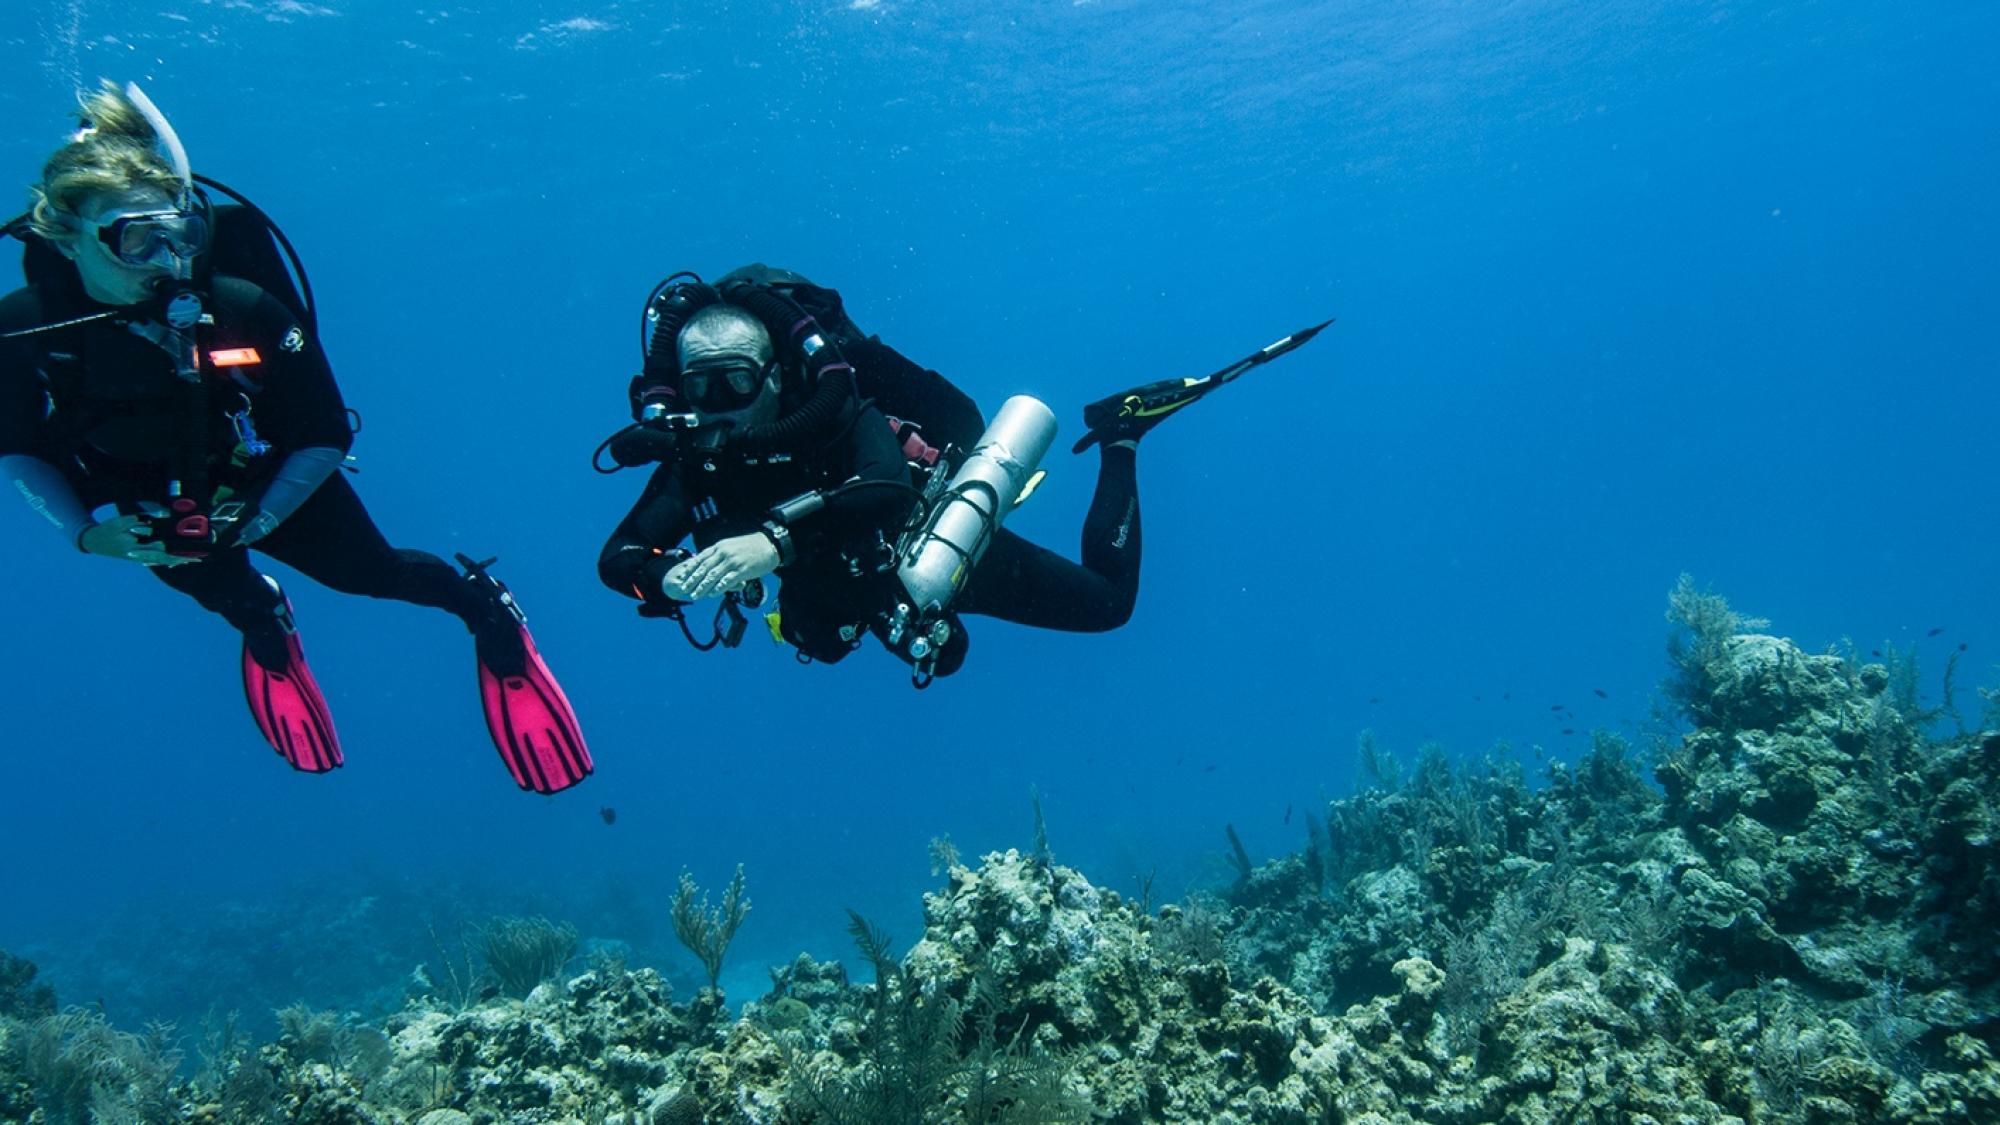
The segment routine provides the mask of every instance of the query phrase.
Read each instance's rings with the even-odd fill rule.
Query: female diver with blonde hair
[[[296,769],[318,774],[343,764],[342,750],[296,634],[289,600],[249,559],[252,547],[334,590],[439,608],[460,617],[475,636],[482,699],[491,736],[519,786],[548,794],[576,784],[594,768],[572,710],[542,661],[508,590],[469,558],[463,575],[436,555],[390,547],[340,469],[353,439],[348,412],[317,337],[308,284],[278,256],[291,248],[260,211],[214,182],[194,176],[175,132],[138,87],[107,84],[82,105],[82,127],[48,159],[30,211],[6,228],[27,245],[28,285],[0,299],[0,475],[54,531],[83,553],[146,565],[160,579],[226,619],[243,634],[242,669],[248,704],[264,738]],[[237,202],[212,204],[206,187]]]

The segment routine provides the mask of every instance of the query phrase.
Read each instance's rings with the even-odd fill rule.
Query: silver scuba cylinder
[[[1031,396],[1014,396],[1006,401],[930,511],[927,521],[899,554],[897,576],[908,600],[899,605],[890,623],[890,644],[901,644],[904,632],[914,627],[921,634],[911,641],[911,655],[919,659],[942,645],[945,638],[924,635],[943,623],[937,620],[959,594],[1006,518],[1031,482],[1057,431],[1056,417],[1046,405]]]

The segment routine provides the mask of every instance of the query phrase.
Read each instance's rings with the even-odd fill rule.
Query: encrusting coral
[[[886,935],[858,917],[852,929],[872,981],[806,956],[773,971],[771,992],[730,1016],[712,989],[678,1001],[658,973],[600,957],[578,976],[525,983],[526,997],[417,995],[381,1028],[288,1009],[279,1040],[256,1051],[222,1048],[171,1091],[174,1122],[517,1122],[1185,1122],[2000,1122],[2000,957],[2000,731],[1933,738],[1886,666],[1803,652],[1685,586],[1676,590],[1676,691],[1694,729],[1657,755],[1653,786],[1621,739],[1599,734],[1588,754],[1532,787],[1510,762],[1461,764],[1431,751],[1405,772],[1370,742],[1372,785],[1315,816],[1306,849],[1250,869],[1231,886],[1152,913],[1056,862],[1045,841],[966,864],[947,854],[944,885],[925,897],[924,933],[899,958]],[[128,1076],[151,1075],[140,1039],[116,1039],[28,986],[33,972],[0,958],[0,1117],[35,1122],[68,1120],[77,1103],[50,1104],[47,1044],[112,1043]]]

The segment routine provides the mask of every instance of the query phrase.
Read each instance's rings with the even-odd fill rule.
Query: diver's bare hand
[[[690,602],[694,599],[692,593],[680,583],[679,578],[684,577],[691,560],[675,567],[664,576],[661,583],[661,591],[667,598],[680,602]]]
[[[173,555],[152,539],[152,529],[143,517],[136,515],[122,515],[86,528],[78,537],[78,544],[86,553],[141,563],[148,566],[176,566],[198,561],[194,558]]]
[[[779,564],[778,550],[763,533],[753,533],[719,541],[670,571],[663,584],[666,594],[691,601],[720,595],[773,573]],[[681,590],[685,596],[674,594],[675,586]]]

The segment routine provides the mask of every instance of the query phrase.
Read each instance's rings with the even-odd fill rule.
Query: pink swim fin
[[[241,657],[245,697],[252,715],[267,743],[298,771],[321,774],[343,765],[344,759],[330,713],[305,658],[294,624],[290,602],[280,594],[282,606],[277,615],[282,635],[282,660],[273,668],[260,661],[246,635]]]
[[[490,601],[491,619],[475,630],[481,698],[489,733],[503,762],[520,788],[550,795],[580,783],[594,771],[594,764],[567,696],[544,663],[527,628],[525,616],[506,587],[485,572],[492,562],[476,563],[462,555],[458,559],[468,570],[467,576]]]

